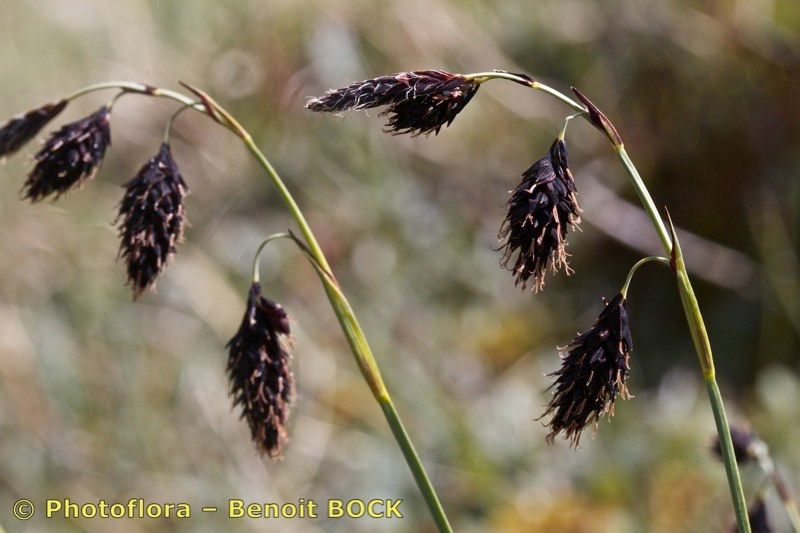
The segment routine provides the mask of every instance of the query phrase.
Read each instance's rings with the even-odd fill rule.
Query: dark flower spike
[[[498,236],[503,243],[500,248],[503,253],[501,264],[513,272],[516,279],[515,284],[525,288],[529,279],[533,276],[533,290],[537,292],[543,290],[548,264],[555,273],[562,267],[568,274],[572,272],[568,264],[566,248],[566,238],[570,228],[577,228],[580,221],[580,207],[577,200],[575,184],[568,165],[566,145],[563,140],[557,139],[551,147],[549,153],[533,164],[522,176],[522,181],[511,193],[511,197],[507,203],[507,211]]]
[[[159,152],[144,165],[133,179],[126,184],[126,192],[120,204],[117,219],[121,241],[119,256],[126,260],[128,283],[132,286],[135,299],[153,285],[175,251],[176,245],[182,239],[185,222],[185,214],[183,201],[188,189],[172,156],[169,144],[163,143]]]
[[[43,147],[35,156],[36,165],[29,175],[23,187],[23,196],[35,202],[54,194],[56,199],[72,188],[79,187],[94,176],[111,142],[109,122],[110,110],[109,106],[104,106],[92,115],[64,126],[52,134]]]
[[[53,103],[49,103],[20,115],[13,117],[0,127],[0,159],[13,154],[33,138],[53,119],[65,108],[68,102],[66,99]]]
[[[388,133],[397,134],[409,133],[413,136],[423,134],[438,133],[443,126],[449,126],[478,90],[480,84],[461,75],[439,70],[423,70],[384,76],[355,83],[343,88],[328,91],[324,96],[310,99],[306,104],[307,109],[317,112],[340,112],[352,109],[360,110],[384,106],[389,106],[382,115],[390,115],[386,125]]]
[[[604,300],[605,306],[592,328],[574,338],[564,350],[561,369],[550,374],[557,379],[549,388],[555,391],[542,417],[551,416],[547,425],[550,431],[546,439],[550,444],[561,432],[574,448],[578,446],[583,429],[590,424],[596,425],[602,415],[613,416],[616,397],[627,399],[631,398],[626,385],[629,372],[632,344],[624,298],[619,293],[610,302]]]
[[[229,356],[227,368],[231,384],[231,393],[234,399],[234,404],[242,407],[242,417],[247,420],[253,440],[259,452],[273,458],[280,457],[283,447],[288,439],[286,428],[291,403],[294,396],[294,381],[290,366],[290,356],[287,350],[288,338],[290,334],[289,321],[286,313],[280,305],[263,297],[259,283],[252,283],[249,293],[246,311],[239,330],[227,345]]]

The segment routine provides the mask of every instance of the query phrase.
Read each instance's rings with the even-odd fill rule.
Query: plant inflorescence
[[[633,345],[627,309],[629,288],[636,270],[654,261],[668,265],[673,273],[708,391],[739,529],[751,531],[736,460],[749,455],[737,432],[731,433],[716,380],[710,343],[672,222],[662,218],[612,122],[589,98],[573,87],[576,100],[527,75],[497,70],[464,75],[440,70],[423,70],[382,76],[354,83],[308,100],[306,107],[314,112],[336,112],[385,107],[388,134],[437,135],[454,121],[486,81],[500,79],[549,94],[573,110],[547,152],[522,173],[521,182],[511,191],[498,232],[501,265],[511,271],[516,285],[542,292],[547,272],[571,274],[567,238],[580,222],[579,185],[570,168],[565,137],[568,121],[580,115],[607,137],[625,169],[663,245],[666,257],[645,257],[632,266],[619,292],[604,305],[593,326],[570,341],[562,350],[560,368],[551,373],[553,394],[542,415],[549,429],[548,442],[561,435],[577,448],[584,428],[597,426],[599,418],[613,415],[617,399],[630,399],[628,379]],[[35,164],[23,187],[22,196],[34,202],[50,197],[55,199],[89,182],[97,172],[111,143],[110,118],[115,101],[126,93],[172,99],[181,105],[166,125],[163,144],[127,184],[117,212],[121,258],[126,262],[128,282],[136,299],[154,286],[170,261],[185,231],[187,186],[170,150],[169,135],[175,117],[185,110],[200,111],[241,139],[276,189],[300,231],[267,236],[255,254],[252,277],[241,325],[229,342],[227,371],[234,403],[240,407],[258,452],[273,458],[280,457],[288,438],[288,419],[295,388],[290,362],[290,320],[281,305],[263,296],[259,276],[259,257],[267,243],[282,237],[294,243],[318,275],[363,376],[384,415],[440,531],[452,531],[442,505],[392,401],[362,328],[302,211],[277,172],[240,122],[205,92],[184,84],[191,95],[132,82],[110,82],[86,87],[65,98],[17,116],[0,126],[0,159],[13,154],[34,137],[79,96],[103,90],[117,90],[113,99],[94,113],[54,131],[35,157]],[[749,516],[753,522],[767,512],[756,504]]]
[[[435,95],[435,85],[417,93],[408,80],[424,79],[430,71],[405,72],[362,81],[309,100],[306,107],[313,111],[335,112],[387,105],[392,117],[388,129],[389,133],[438,133],[442,127],[449,125],[470,99],[459,95],[473,95],[484,82],[497,79],[509,81],[552,95],[578,114],[567,116],[561,132],[547,153],[524,172],[522,182],[512,191],[499,232],[502,265],[512,271],[516,284],[525,288],[529,282],[534,292],[543,291],[547,269],[570,273],[566,241],[569,230],[578,226],[581,211],[577,200],[578,188],[568,163],[565,139],[566,125],[574,116],[582,116],[609,140],[653,224],[668,257],[646,257],[632,267],[619,293],[608,302],[593,326],[573,339],[563,351],[560,370],[554,371],[553,396],[542,416],[547,419],[549,443],[561,434],[577,447],[584,427],[597,425],[599,417],[613,415],[616,398],[629,399],[627,378],[629,373],[632,342],[626,306],[630,284],[634,274],[642,265],[652,262],[668,264],[673,272],[708,391],[718,434],[739,530],[750,531],[746,505],[722,398],[716,380],[712,351],[702,316],[683,259],[682,251],[670,219],[665,223],[636,167],[628,155],[619,132],[604,112],[579,90],[572,88],[577,101],[530,76],[496,70],[465,75],[435,71],[440,78],[451,80],[460,89],[457,98],[443,91]],[[392,98],[374,98],[376,87]],[[392,124],[404,124],[406,128],[395,128]]]

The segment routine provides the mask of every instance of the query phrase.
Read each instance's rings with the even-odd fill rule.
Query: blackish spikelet
[[[62,100],[54,103],[49,103],[20,115],[13,117],[0,127],[0,159],[13,154],[33,138],[54,118],[67,106],[67,100]]]
[[[384,106],[389,108],[381,115],[390,115],[386,125],[388,133],[397,134],[411,133],[413,137],[422,134],[438,133],[443,126],[449,126],[478,90],[479,85],[461,75],[439,70],[424,70],[388,75],[355,83],[343,88],[328,91],[324,96],[310,99],[306,105],[307,109],[318,112],[340,112],[351,109],[366,109]]]
[[[610,302],[606,301],[605,306],[592,328],[574,338],[565,349],[567,354],[562,354],[562,367],[551,375],[557,378],[550,388],[556,390],[542,417],[552,415],[547,425],[550,429],[547,439],[551,444],[560,432],[571,441],[571,445],[577,447],[583,430],[589,424],[596,423],[601,415],[613,416],[615,401],[619,395],[622,399],[630,398],[626,383],[629,372],[629,361],[632,344],[624,298],[619,293]]]
[[[36,164],[26,180],[22,195],[34,202],[54,194],[57,198],[72,188],[79,187],[94,176],[111,142],[109,125],[110,107],[104,106],[92,115],[66,125],[52,134],[43,147],[35,156]]]
[[[549,153],[534,163],[522,176],[522,181],[511,193],[505,217],[498,235],[503,242],[500,248],[504,254],[500,264],[514,272],[515,284],[525,288],[529,278],[533,277],[533,288],[537,293],[543,289],[548,265],[555,271],[562,267],[568,274],[572,272],[567,262],[566,237],[571,226],[576,228],[580,222],[580,207],[577,201],[575,184],[568,165],[566,146],[562,140],[557,139],[551,147]]]
[[[229,350],[228,371],[234,404],[242,406],[242,417],[247,420],[254,443],[260,452],[272,458],[280,457],[283,447],[288,439],[286,428],[290,407],[294,394],[294,381],[290,366],[290,356],[286,347],[286,340],[290,334],[289,321],[286,313],[280,305],[263,297],[259,283],[254,283],[249,290],[247,308],[239,330],[226,346]]]
[[[126,261],[128,282],[133,288],[134,298],[153,285],[175,251],[177,243],[182,239],[185,219],[183,199],[187,193],[187,187],[173,158],[168,143],[163,143],[158,154],[150,159],[126,185],[126,192],[120,204],[117,219],[121,239],[120,256]]]

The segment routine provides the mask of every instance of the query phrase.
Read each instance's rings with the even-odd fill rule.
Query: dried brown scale
[[[53,119],[67,106],[68,100],[62,100],[54,103],[49,103],[20,115],[13,117],[0,127],[0,159],[13,154],[33,138]]]
[[[522,81],[514,80],[510,80],[525,86],[532,87],[537,81],[531,76],[527,74],[523,73],[510,72],[505,70],[495,69],[494,72],[506,74],[509,74],[518,78]]]
[[[324,96],[310,99],[305,106],[308,110],[319,112],[340,112],[352,109],[366,109],[384,106],[389,106],[382,115],[389,115],[386,132],[394,134],[404,134],[409,133],[414,136],[422,134],[438,133],[443,126],[449,126],[478,90],[479,84],[469,80],[461,75],[439,70],[427,70],[400,73],[357,82],[346,87],[328,91]]]
[[[549,416],[547,441],[551,443],[562,432],[565,439],[569,439],[572,446],[577,447],[583,430],[590,424],[596,424],[602,415],[613,416],[616,398],[628,399],[627,378],[629,373],[632,344],[624,298],[619,293],[610,301],[605,301],[605,307],[592,328],[574,338],[564,350],[561,368],[550,375],[557,379],[548,389],[554,389],[553,396],[541,418]]]
[[[128,282],[132,286],[135,298],[148,288],[152,287],[176,249],[176,244],[181,241],[185,224],[185,211],[183,201],[188,189],[173,158],[168,143],[163,143],[158,154],[150,159],[126,185],[126,192],[120,204],[117,219],[121,239],[120,256],[126,261]]]
[[[572,87],[572,91],[577,97],[587,108],[589,115],[589,120],[597,129],[606,134],[610,141],[616,146],[621,146],[623,142],[619,133],[614,125],[598,107],[576,88]]]
[[[554,272],[562,268],[569,274],[571,270],[568,264],[566,248],[566,238],[570,228],[577,228],[580,221],[580,207],[577,201],[575,183],[569,169],[565,142],[557,139],[551,147],[549,153],[533,164],[522,176],[522,181],[511,193],[511,197],[507,203],[505,217],[498,235],[502,242],[500,249],[503,254],[501,264],[513,272],[516,284],[525,288],[530,278],[533,277],[533,290],[537,292],[543,290],[548,264]]]
[[[286,348],[290,331],[288,316],[280,305],[263,297],[259,283],[253,283],[249,292],[246,312],[237,334],[228,342],[229,356],[227,369],[231,384],[231,392],[235,405],[241,406],[243,418],[247,420],[253,440],[259,452],[274,458],[280,457],[283,448],[288,439],[286,428],[291,404],[294,396],[294,380],[290,365],[290,356]]]
[[[109,121],[111,108],[104,106],[92,115],[66,125],[52,134],[43,147],[35,156],[36,163],[23,186],[23,196],[35,202],[52,195],[57,198],[69,190],[80,186],[94,176],[111,142]]]

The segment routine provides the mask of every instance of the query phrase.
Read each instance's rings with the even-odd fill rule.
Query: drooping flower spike
[[[393,134],[404,134],[409,133],[413,136],[433,133],[438,134],[442,126],[449,126],[461,110],[466,106],[477,91],[480,84],[461,75],[439,70],[422,70],[383,76],[355,83],[343,88],[328,91],[324,96],[310,99],[306,104],[307,109],[317,112],[340,112],[352,109],[360,110],[384,106],[389,106],[381,115],[389,115],[386,131]]]
[[[543,289],[548,266],[555,272],[562,268],[567,274],[571,273],[566,250],[566,238],[570,229],[579,227],[581,210],[577,200],[575,184],[568,163],[566,145],[562,139],[557,139],[552,145],[548,153],[523,173],[521,183],[512,191],[498,237],[502,242],[500,249],[503,254],[501,264],[513,272],[516,284],[525,288],[530,278],[533,278],[532,288],[536,293]]]
[[[289,319],[282,306],[262,296],[260,283],[254,282],[249,291],[246,311],[239,329],[227,346],[229,350],[228,371],[234,404],[242,407],[242,417],[247,420],[253,441],[260,453],[265,454],[272,458],[280,457],[283,448],[288,439],[286,427],[294,394],[294,380],[290,365],[290,355],[287,349],[290,332]]]
[[[126,261],[128,282],[132,286],[135,299],[152,286],[163,271],[182,238],[185,224],[184,198],[188,190],[181,174],[172,156],[169,144],[163,143],[159,152],[144,165],[133,179],[126,184],[126,192],[120,204],[117,218],[121,242],[119,255]]]
[[[562,354],[562,367],[550,375],[557,379],[549,388],[554,389],[553,396],[542,417],[549,416],[547,441],[551,443],[561,433],[577,448],[583,429],[590,424],[596,425],[601,415],[613,416],[616,398],[630,399],[627,383],[630,366],[630,355],[633,345],[623,296],[619,293],[610,301],[605,301],[605,306],[592,328],[574,338],[565,349],[566,353]]]
[[[50,103],[16,116],[9,120],[0,127],[0,159],[12,155],[35,136],[53,119],[65,108],[68,102],[66,99],[54,103]]]
[[[91,115],[66,125],[52,134],[43,147],[35,156],[36,163],[23,186],[23,197],[35,202],[52,195],[57,198],[69,190],[80,186],[95,175],[111,142],[109,121],[110,115],[110,107],[104,106]]]

